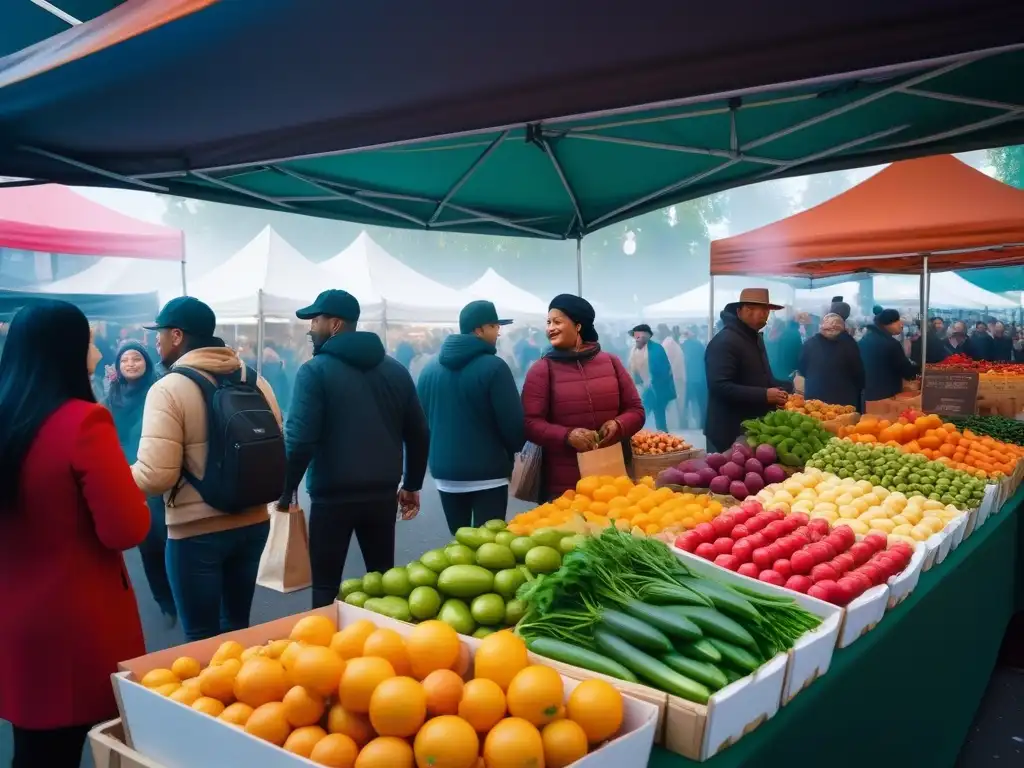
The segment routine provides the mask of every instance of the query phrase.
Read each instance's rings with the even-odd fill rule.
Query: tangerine
[[[484,638],[474,656],[474,678],[479,679],[483,678],[493,680],[503,691],[507,691],[512,678],[529,665],[527,649],[523,640],[510,632],[498,632]]]
[[[322,696],[328,696],[336,691],[345,667],[345,661],[328,647],[319,645],[302,646],[294,657],[289,673],[289,678],[293,684],[303,686]]]
[[[320,765],[329,766],[333,768],[352,768],[356,762],[359,749],[353,740],[342,734],[330,734],[316,743],[308,757],[311,761]]]
[[[346,664],[339,685],[339,701],[344,708],[349,711],[364,714],[369,711],[370,700],[375,689],[381,682],[395,676],[394,669],[387,660],[377,657],[360,657],[351,660]]]
[[[220,700],[213,698],[203,696],[194,701],[191,707],[196,710],[212,717],[218,717],[223,713],[225,706]]]
[[[280,658],[285,649],[291,645],[292,641],[288,638],[271,641],[266,647],[266,655],[271,658],[276,659]]]
[[[474,768],[478,759],[480,747],[479,738],[471,725],[459,717],[451,716],[440,716],[432,719],[425,723],[416,735],[413,748],[417,765],[435,768]]]
[[[303,757],[309,758],[314,748],[321,740],[327,736],[326,732],[319,726],[313,725],[297,728],[288,736],[283,745],[283,749]]]
[[[169,698],[187,706],[190,706],[202,695],[197,686],[188,686],[182,685],[170,694]]]
[[[287,646],[283,649],[278,657],[285,669],[290,672],[294,664],[295,659],[302,648],[306,647],[305,644],[296,642],[289,640]]]
[[[404,740],[396,737],[378,737],[369,743],[361,749],[354,764],[354,768],[414,768],[414,756],[412,747]]]
[[[406,638],[406,645],[412,669],[412,676],[420,680],[437,669],[452,669],[458,661],[462,648],[456,632],[450,625],[437,620],[429,620],[415,626]]]
[[[441,715],[453,715],[457,714],[464,687],[464,683],[461,677],[451,670],[444,669],[433,671],[423,679],[422,683],[426,696],[426,704],[428,716],[435,717]]]
[[[234,640],[229,640],[222,643],[214,654],[210,662],[210,666],[216,666],[230,659],[240,659],[241,655],[245,649],[240,643]]]
[[[484,678],[477,678],[466,683],[458,708],[458,715],[467,722],[479,733],[487,733],[499,721],[506,715],[506,704],[504,692],[494,681]]]
[[[252,712],[245,725],[245,731],[251,735],[255,736],[278,746],[282,746],[290,734],[291,728],[286,718],[284,705],[280,702],[269,702],[258,707]]]
[[[363,619],[352,623],[334,634],[331,640],[330,647],[342,658],[346,660],[363,655],[363,649],[366,639],[376,631],[377,627],[370,621]]]
[[[174,683],[172,682],[149,689],[161,696],[168,697],[180,689],[180,683]]]
[[[550,723],[544,727],[541,733],[546,768],[564,768],[585,756],[588,751],[588,738],[582,727],[572,720],[562,719]]]
[[[549,667],[537,665],[530,665],[518,672],[509,685],[507,693],[507,704],[509,713],[515,718],[521,718],[538,727],[545,725],[556,718],[564,701],[564,685],[559,673]]]
[[[243,664],[250,659],[259,656],[264,655],[266,650],[264,646],[253,646],[245,649],[239,658]]]
[[[208,667],[199,675],[199,685],[202,696],[218,699],[225,704],[230,704],[235,700],[234,689],[234,683],[236,675],[239,670],[234,669],[234,664],[224,664]]]
[[[362,655],[384,658],[391,663],[397,675],[402,676],[409,676],[411,672],[411,666],[407,649],[402,636],[392,629],[381,628],[376,630],[365,639]]]
[[[349,737],[361,747],[365,745],[375,738],[375,734],[367,716],[346,711],[339,703],[335,703],[328,712],[327,726],[329,732],[343,734]]]
[[[382,736],[394,736],[406,738],[415,735],[426,719],[426,696],[421,684],[412,678],[403,676],[387,679],[378,684],[370,697],[369,712],[370,722],[377,733]]]
[[[569,695],[566,709],[568,718],[581,726],[589,742],[594,744],[602,742],[616,734],[622,725],[623,717],[623,700],[620,692],[610,684],[602,680],[592,679],[581,682]]]
[[[285,707],[287,720],[293,727],[300,727],[312,725],[320,721],[325,710],[325,702],[320,696],[297,684],[287,691],[282,700]]]
[[[244,727],[254,710],[251,706],[240,702],[235,702],[224,709],[218,718],[232,725],[240,727]]]
[[[172,683],[178,685],[181,681],[179,677],[172,670],[159,668],[151,670],[144,675],[140,681],[143,686],[147,688],[158,688]]]
[[[484,742],[483,755],[487,768],[538,768],[544,765],[544,749],[541,734],[533,724],[521,718],[511,717],[501,721],[488,734]]]
[[[180,657],[171,664],[171,671],[182,681],[196,677],[201,673],[202,669],[200,662],[194,658],[188,657]]]
[[[309,645],[329,646],[333,637],[337,630],[335,622],[325,615],[310,615],[302,618],[294,625],[289,635],[291,640],[305,643]]]
[[[280,661],[261,656],[254,656],[244,663],[234,679],[233,690],[236,699],[255,708],[267,703],[281,700],[290,688],[287,673]]]

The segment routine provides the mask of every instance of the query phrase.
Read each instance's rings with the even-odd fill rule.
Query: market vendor
[[[865,375],[864,397],[866,401],[880,400],[893,397],[902,391],[904,381],[915,380],[919,369],[907,358],[902,345],[895,337],[902,333],[903,325],[898,311],[894,309],[883,309],[875,317],[859,344]]]
[[[761,331],[766,325],[771,311],[780,310],[781,306],[771,303],[767,289],[749,288],[741,291],[738,302],[727,305],[720,315],[723,327],[709,342],[705,355],[705,365],[708,389],[708,406],[705,430],[709,452],[726,449],[742,432],[741,421],[755,419],[784,404],[792,390],[792,382],[778,379],[772,373]]]

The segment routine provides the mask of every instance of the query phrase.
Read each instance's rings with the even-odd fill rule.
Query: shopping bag
[[[521,451],[516,454],[509,486],[512,496],[517,499],[535,503],[539,501],[543,451],[540,446],[530,442],[526,442]]]
[[[260,560],[256,584],[272,590],[285,593],[296,591],[312,586],[307,525],[303,509],[294,505],[287,512],[277,511],[276,504],[269,507],[271,525],[268,540]]]
[[[581,477],[594,476],[607,476],[618,477],[627,475],[623,446],[619,441],[606,447],[584,452],[578,453],[577,456]]]

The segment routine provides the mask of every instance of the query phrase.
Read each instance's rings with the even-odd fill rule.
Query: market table
[[[766,723],[703,765],[655,746],[647,768],[679,768],[701,765],[707,768],[739,768],[820,765],[860,768],[871,765],[953,767],[992,674],[1005,630],[1016,606],[1024,599],[1024,587],[1017,553],[1024,534],[1018,527],[1018,509],[1024,500],[1024,487],[941,564],[921,576],[917,589],[900,605],[886,614],[880,625],[846,649],[836,651],[829,671]]]

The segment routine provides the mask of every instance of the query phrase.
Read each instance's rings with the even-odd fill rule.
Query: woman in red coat
[[[576,486],[580,478],[576,454],[630,439],[645,424],[645,411],[632,379],[618,358],[601,350],[594,325],[595,313],[589,302],[575,295],[561,294],[551,301],[547,321],[547,336],[553,348],[528,370],[522,393],[527,439],[543,448],[542,477],[542,500],[551,499]]]
[[[100,357],[84,314],[70,303],[46,301],[27,306],[14,317],[0,363],[0,691],[0,717],[14,726],[14,768],[78,768],[88,728],[118,714],[110,678],[118,662],[144,654],[145,648],[138,610],[121,552],[142,542],[150,524],[145,498],[137,488],[119,443],[110,412],[95,402],[89,379]]]

